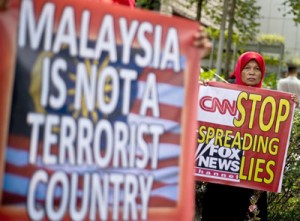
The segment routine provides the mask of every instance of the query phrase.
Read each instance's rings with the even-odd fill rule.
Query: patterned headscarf
[[[241,74],[243,69],[248,62],[252,60],[255,60],[258,64],[262,74],[260,82],[256,85],[252,87],[261,87],[265,72],[265,63],[263,57],[259,53],[251,51],[243,53],[240,57],[239,57],[235,68],[231,76],[235,76],[236,80],[236,84],[242,85],[246,85],[242,80]]]

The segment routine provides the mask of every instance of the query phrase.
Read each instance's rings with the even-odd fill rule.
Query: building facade
[[[259,0],[257,4],[261,6],[260,14],[260,18],[258,20],[260,23],[260,33],[265,34],[275,34],[283,36],[285,40],[284,45],[285,43],[285,56],[287,60],[290,57],[296,57],[300,58],[300,26],[294,23],[292,15],[288,15],[284,16],[290,9],[286,6],[281,5],[285,1],[281,0],[262,0],[264,1]]]

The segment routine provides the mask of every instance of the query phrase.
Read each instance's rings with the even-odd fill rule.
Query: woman
[[[207,189],[204,196],[203,203],[202,221],[216,221],[220,220],[225,221],[242,221],[249,220],[253,206],[250,207],[250,198],[258,192],[251,189],[208,183],[207,185]],[[235,84],[260,88],[265,74],[265,63],[262,56],[256,52],[246,52],[239,57],[234,71],[231,76],[235,78]],[[259,198],[255,207],[259,210],[259,214],[257,215],[260,219],[260,221],[267,221],[267,196],[266,192],[260,192]],[[294,102],[299,103],[294,94],[293,94],[291,98]]]
[[[247,209],[250,205],[250,197],[254,194],[254,190],[250,189],[229,186],[217,184],[208,183],[207,186],[203,201],[203,206],[202,221],[215,221],[219,220],[226,221],[241,221],[248,220],[247,214],[251,212]],[[235,69],[232,74],[235,78],[236,84],[242,85],[246,85],[254,87],[261,87],[265,71],[265,63],[262,56],[255,52],[246,52],[239,57]],[[258,216],[263,221],[267,221],[267,199],[266,194],[264,191],[260,196],[257,206],[260,211]]]

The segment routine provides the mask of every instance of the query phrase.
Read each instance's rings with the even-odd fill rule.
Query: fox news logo
[[[211,139],[209,143],[206,144],[204,143],[199,144],[196,153],[195,161],[195,165],[196,173],[198,173],[198,176],[214,177],[218,179],[225,179],[238,181],[239,177],[241,159],[244,153],[245,152],[237,148],[230,148],[217,145],[214,144],[214,139]]]

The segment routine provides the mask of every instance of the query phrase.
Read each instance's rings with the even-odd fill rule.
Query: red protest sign
[[[200,52],[192,45],[193,33],[198,27],[197,22],[163,16],[157,13],[139,10],[117,5],[109,5],[96,1],[32,1],[28,0],[16,1],[8,1],[8,8],[0,13],[0,29],[4,34],[0,36],[0,45],[12,53],[1,53],[1,82],[6,93],[1,95],[1,105],[8,108],[1,114],[1,171],[1,194],[0,217],[4,219],[37,220],[47,219],[52,220],[68,219],[75,220],[191,220],[193,216],[194,182],[192,168],[193,149],[187,148],[194,144],[196,125],[189,125],[196,117],[197,82]]]
[[[276,192],[280,192],[285,161],[293,116],[294,106],[289,94],[281,92],[236,85],[215,82],[211,82],[209,86],[200,86],[198,98],[198,136],[197,149],[195,157],[195,173],[196,179],[203,181],[270,191]]]

